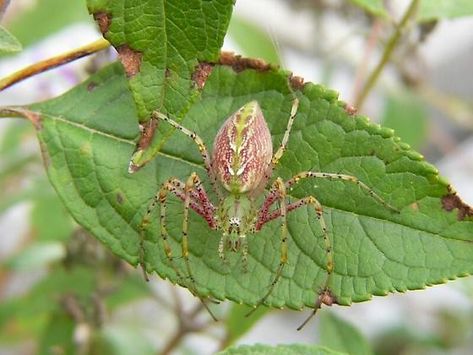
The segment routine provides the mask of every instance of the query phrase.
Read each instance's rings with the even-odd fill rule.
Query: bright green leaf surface
[[[307,170],[344,173],[356,176],[400,210],[400,214],[389,211],[371,198],[354,184],[321,180],[302,182],[289,192],[291,200],[312,194],[324,205],[324,216],[333,245],[335,268],[329,287],[337,303],[345,305],[392,292],[420,288],[470,274],[473,270],[473,224],[471,216],[458,221],[457,209],[447,213],[442,207],[441,198],[449,193],[447,185],[439,176],[435,168],[423,161],[420,155],[391,135],[392,131],[369,123],[365,117],[347,115],[334,92],[308,83],[298,94],[300,105],[287,150],[275,174],[287,179],[296,173]],[[97,74],[87,82],[59,98],[30,107],[42,115],[38,134],[50,179],[74,218],[119,256],[136,265],[139,259],[139,224],[151,200],[162,182],[171,176],[185,180],[193,170],[197,172],[209,187],[199,152],[192,141],[179,133],[170,134],[157,159],[133,175],[127,173],[128,159],[134,148],[138,130],[131,97],[119,66],[114,65]],[[249,236],[249,273],[243,273],[240,255],[229,255],[229,264],[224,266],[218,256],[219,233],[210,230],[205,222],[192,211],[190,223],[190,262],[199,292],[220,299],[227,298],[254,306],[266,291],[278,265],[280,257],[279,222],[268,223],[259,234]],[[280,144],[294,96],[288,87],[286,73],[274,71],[260,72],[249,70],[238,73],[227,67],[216,67],[207,82],[200,101],[192,106],[182,123],[199,133],[209,146],[222,122],[245,102],[255,99],[260,102],[272,134],[274,147]],[[282,277],[268,301],[269,305],[296,308],[312,305],[327,276],[326,265],[327,259],[320,226],[312,210],[302,208],[289,215],[289,260]],[[165,256],[157,228],[158,212],[157,208],[144,244],[147,269],[180,283]],[[174,255],[179,256],[183,205],[177,198],[169,198],[168,225]],[[183,258],[175,258],[176,265],[184,272]]]
[[[0,54],[14,53],[15,52],[21,51],[22,47],[19,41],[9,32],[2,26],[0,26]]]
[[[360,332],[354,326],[330,312],[323,312],[320,317],[320,344],[334,350],[345,352],[351,355],[367,355],[374,354],[368,342]]]
[[[450,18],[454,18],[473,15],[473,1],[469,0],[434,0],[422,0],[420,5],[418,19],[421,21],[427,21],[437,19]]]
[[[153,110],[169,113],[178,118],[184,117],[193,102],[200,96],[200,90],[192,78],[200,62],[213,62],[217,61],[233,8],[234,0],[174,0],[170,1],[158,0],[143,1],[137,0],[128,1],[88,0],[89,11],[94,14],[105,14],[109,20],[109,26],[104,35],[122,55],[122,62],[133,59],[128,73],[129,83],[140,122],[148,121]],[[133,166],[141,166],[154,157],[160,144],[160,136],[155,136],[150,146],[143,149],[139,148],[132,158]]]
[[[289,355],[298,355],[302,354],[307,355],[341,355],[347,353],[341,353],[324,347],[304,345],[299,344],[281,345],[274,347],[269,346],[265,345],[258,344],[249,346],[247,345],[235,347],[230,348],[217,354],[222,355]]]

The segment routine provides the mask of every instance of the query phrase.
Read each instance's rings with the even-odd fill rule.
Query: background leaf
[[[0,54],[5,54],[17,52],[22,50],[22,47],[20,42],[8,31],[2,26],[0,26]]]
[[[349,323],[337,316],[332,312],[323,312],[320,316],[320,344],[329,348],[352,355],[365,355],[374,354],[368,342],[360,332],[359,330]]]
[[[466,0],[457,0],[453,1],[449,0],[438,0],[434,1],[426,0],[422,0],[420,4],[418,19],[420,21],[428,21],[438,19],[450,19],[460,17],[469,16],[473,15],[473,2]]]
[[[382,207],[354,184],[319,180],[302,182],[289,193],[291,201],[314,193],[324,206],[324,214],[334,249],[335,271],[329,285],[335,303],[347,305],[391,292],[422,288],[472,273],[473,223],[466,207],[453,198],[446,182],[438,176],[437,170],[393,135],[392,131],[369,123],[365,117],[349,115],[335,93],[313,84],[306,84],[297,94],[301,102],[287,151],[274,175],[286,179],[298,172],[308,170],[353,174],[370,186],[388,202],[401,210],[400,215]],[[119,256],[136,266],[139,259],[139,225],[149,203],[163,181],[171,176],[185,179],[194,170],[208,183],[199,153],[193,142],[177,133],[169,136],[157,159],[134,175],[127,174],[128,158],[134,147],[134,140],[138,134],[131,102],[121,69],[115,65],[99,73],[83,84],[57,99],[31,106],[41,117],[38,135],[51,181],[74,218]],[[255,305],[265,292],[279,263],[280,244],[277,223],[269,223],[259,234],[249,237],[249,273],[242,273],[240,255],[229,255],[229,267],[223,267],[217,252],[220,234],[210,230],[202,219],[191,212],[190,231],[190,263],[200,294],[220,299],[226,298],[251,305]],[[206,84],[201,100],[192,106],[182,123],[200,134],[209,145],[223,120],[243,104],[254,99],[259,100],[271,131],[275,148],[279,144],[285,129],[294,95],[288,85],[287,73],[270,69],[266,71],[244,70],[237,73],[227,66],[216,66]],[[297,308],[314,305],[314,300],[326,280],[326,259],[320,227],[312,211],[300,208],[289,217],[289,262],[280,281],[268,301],[271,306]],[[146,267],[175,282],[186,282],[177,278],[165,257],[155,221],[144,240]],[[179,256],[183,206],[180,201],[170,198],[168,227],[174,255]],[[184,271],[182,258],[176,258],[177,266]]]
[[[26,47],[33,44],[46,37],[64,28],[65,26],[80,22],[90,23],[92,20],[87,11],[84,0],[65,1],[61,0],[42,0],[33,2],[19,15],[14,17],[7,27],[15,37]]]
[[[314,355],[332,355],[345,354],[324,347],[305,345],[298,344],[282,345],[277,346],[273,347],[265,345],[258,344],[250,346],[246,345],[235,347],[230,348],[217,354],[222,355],[251,355],[255,354],[262,355],[273,355],[277,354],[286,355],[297,355],[301,354]]]
[[[427,114],[424,104],[418,96],[411,92],[404,94],[396,94],[390,95],[387,99],[382,118],[382,124],[387,127],[394,129],[395,133],[415,149],[420,149],[427,136]]]
[[[388,14],[385,9],[383,0],[351,0],[352,3],[360,7],[366,11],[376,16],[384,17],[388,17]]]
[[[264,59],[268,63],[280,65],[281,63],[279,56],[278,50],[270,36],[259,27],[244,19],[237,16],[232,16],[228,30],[229,36],[235,41],[239,48],[241,48],[243,54],[248,57]]]

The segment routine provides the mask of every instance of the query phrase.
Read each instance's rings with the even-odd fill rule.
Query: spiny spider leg
[[[209,225],[210,228],[215,229],[216,227],[216,222],[213,216],[216,209],[215,207],[209,199],[203,185],[200,183],[194,187],[196,189],[191,191],[191,196],[190,207],[205,219]],[[169,182],[177,188],[173,193],[183,201],[185,201],[185,184],[177,179],[173,179]],[[201,205],[196,202],[197,200]]]
[[[299,99],[295,98],[292,106],[290,116],[288,120],[287,127],[280,145],[278,149],[274,154],[272,158],[270,166],[268,170],[265,175],[266,181],[270,179],[273,173],[275,167],[283,155],[286,149],[287,143],[288,142],[293,123],[294,122],[299,105]]]
[[[162,120],[168,122],[170,125],[179,130],[193,140],[198,147],[204,162],[207,173],[210,178],[211,185],[213,190],[217,196],[220,202],[222,200],[222,196],[220,191],[217,186],[217,181],[215,176],[213,172],[209,154],[205,144],[203,140],[194,132],[184,127],[177,122],[173,120],[165,115],[155,110],[152,114],[153,118]]]
[[[309,171],[305,171],[307,172],[302,172],[294,176],[289,180],[285,184],[287,189],[290,189],[291,187],[302,179],[311,178],[321,178],[333,180],[339,180],[351,182],[357,184],[361,188],[366,191],[369,195],[379,203],[388,209],[398,213],[400,212],[398,209],[392,206],[385,201],[368,186],[357,178],[356,176],[334,173],[315,172]]]
[[[289,189],[298,182],[303,179],[310,178],[321,178],[333,180],[340,180],[354,183],[364,190],[374,199],[389,210],[399,213],[398,209],[389,204],[364,183],[354,176],[335,173],[330,173],[306,171],[307,172],[302,172],[294,176],[285,183],[286,189]],[[268,214],[271,206],[277,199],[277,192],[272,189],[264,202],[259,214],[257,223],[256,224],[256,230],[260,230],[263,224],[267,222],[268,217],[270,221],[278,216],[270,217],[273,215]]]
[[[165,217],[166,203],[166,196],[168,192],[174,193],[177,196],[184,200],[184,186],[186,185],[175,178],[170,178],[164,183],[149,205],[145,214],[140,224],[140,262],[146,281],[149,281],[144,264],[144,234],[150,222],[151,214],[159,202],[161,205],[161,212],[160,216],[161,222],[161,234],[166,255],[171,259],[170,262],[177,275],[179,275],[179,272],[173,265],[171,254],[171,249],[167,241],[168,235],[165,225],[162,223]],[[191,206],[197,213],[206,218],[203,208],[195,202],[191,202]]]
[[[255,312],[258,307],[263,304],[273,291],[275,286],[279,280],[282,273],[283,269],[287,262],[288,257],[287,254],[288,247],[287,240],[287,218],[286,214],[287,210],[286,201],[286,190],[285,185],[282,179],[278,177],[273,184],[273,189],[271,190],[277,191],[277,194],[280,201],[280,206],[279,211],[281,219],[281,235],[280,239],[281,243],[280,258],[280,262],[274,278],[270,285],[268,290],[264,296],[260,299],[252,310],[245,315],[248,316]]]
[[[202,187],[202,183],[200,179],[194,171],[190,176],[186,182],[185,187],[184,213],[182,231],[182,240],[181,244],[182,250],[182,256],[184,260],[186,266],[187,272],[193,286],[194,292],[191,291],[194,295],[200,299],[203,305],[209,313],[214,320],[217,321],[217,319],[203,299],[198,295],[195,281],[190,265],[189,261],[188,238],[189,212],[190,205],[191,199],[191,192],[194,188],[198,191]],[[200,190],[205,194],[205,198],[208,200],[204,190]]]

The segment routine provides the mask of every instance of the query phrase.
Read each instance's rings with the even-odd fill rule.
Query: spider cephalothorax
[[[210,156],[203,141],[199,136],[168,117],[158,112],[153,113],[155,119],[164,120],[192,139],[197,145],[204,161],[205,167],[213,189],[218,200],[216,204],[212,203],[196,173],[192,173],[185,183],[175,178],[171,178],[166,181],[148,208],[141,225],[143,231],[149,222],[152,210],[159,202],[160,206],[160,229],[164,249],[169,262],[181,280],[190,279],[186,285],[193,294],[198,295],[189,260],[188,243],[188,221],[190,208],[206,220],[210,228],[222,232],[218,248],[219,257],[224,261],[226,251],[241,252],[243,265],[246,271],[248,250],[248,236],[258,232],[268,222],[280,217],[280,263],[270,283],[267,291],[256,305],[263,304],[271,294],[281,275],[288,258],[288,236],[286,216],[290,212],[302,206],[312,206],[321,228],[326,254],[326,281],[315,304],[316,309],[321,305],[323,295],[329,292],[328,288],[334,267],[332,242],[329,237],[323,215],[322,204],[313,196],[308,196],[289,203],[285,192],[302,179],[319,178],[345,181],[355,183],[386,208],[397,211],[356,177],[342,174],[307,171],[301,172],[284,182],[279,176],[274,179],[264,200],[259,206],[256,201],[263,193],[268,181],[273,178],[274,168],[284,153],[299,104],[298,100],[294,99],[286,130],[278,150],[273,154],[271,134],[257,100],[247,103],[229,117],[223,124],[215,137],[212,156]],[[186,266],[187,278],[182,278],[181,272],[174,263],[166,229],[166,199],[170,191],[184,202],[184,212],[182,236],[182,255]]]

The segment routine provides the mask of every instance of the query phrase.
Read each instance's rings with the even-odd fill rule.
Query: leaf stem
[[[14,84],[32,76],[65,64],[78,59],[99,51],[109,47],[110,43],[103,38],[83,46],[61,54],[60,55],[43,60],[26,67],[4,78],[0,79],[0,92]]]
[[[355,101],[355,106],[360,110],[368,94],[371,90],[378,79],[386,64],[388,63],[392,53],[399,41],[409,21],[409,19],[415,15],[418,5],[420,0],[412,0],[408,8],[404,14],[399,24],[396,25],[395,31],[389,39],[384,50],[382,57],[377,65],[368,78],[360,93],[357,97]]]

